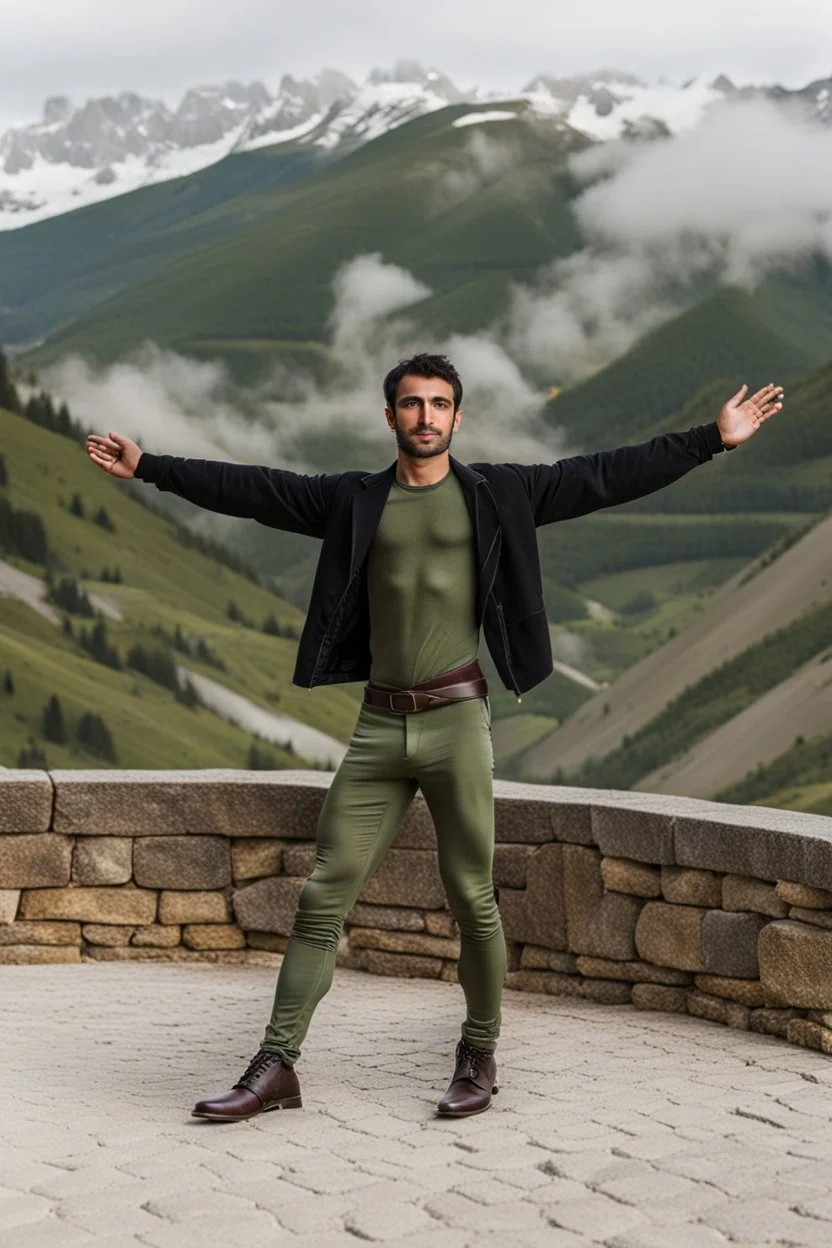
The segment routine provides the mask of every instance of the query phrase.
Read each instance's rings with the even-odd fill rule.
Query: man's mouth
[[[429,431],[423,432],[417,432],[416,436],[421,439],[427,439],[436,436],[433,432]]]

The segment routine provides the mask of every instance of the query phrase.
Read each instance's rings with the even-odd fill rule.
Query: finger
[[[778,389],[774,384],[770,383],[751,396],[751,401],[761,405],[770,399]]]
[[[729,403],[733,404],[737,404],[741,402],[748,389],[747,383],[743,383],[739,391],[730,398]]]
[[[116,454],[120,453],[121,448],[117,443],[108,438],[98,435],[88,435],[88,443],[91,442],[99,448],[105,448]]]

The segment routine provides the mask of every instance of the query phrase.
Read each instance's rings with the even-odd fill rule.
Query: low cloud
[[[768,101],[731,102],[710,111],[699,127],[670,138],[646,142],[612,142],[587,149],[571,158],[572,173],[589,184],[572,206],[588,242],[586,249],[541,271],[534,286],[514,287],[505,338],[513,355],[524,364],[547,370],[562,383],[575,382],[624,352],[647,331],[679,312],[697,280],[753,286],[769,273],[801,264],[812,252],[832,257],[832,131]]]

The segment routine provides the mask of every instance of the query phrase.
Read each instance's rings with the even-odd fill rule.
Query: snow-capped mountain
[[[779,88],[736,88],[727,78],[697,79],[682,86],[660,83],[649,85],[622,71],[603,70],[591,75],[560,78],[540,74],[515,94],[461,91],[437,69],[426,70],[412,61],[400,61],[390,71],[374,70],[361,86],[336,69],[324,69],[314,78],[302,81],[285,74],[274,97],[261,82],[191,88],[176,109],[131,92],[90,100],[79,107],[60,95],[47,99],[41,121],[7,130],[0,138],[0,229],[13,229],[148,185],[193,173],[235,152],[293,141],[324,150],[349,150],[414,118],[451,104],[504,105],[457,119],[457,125],[515,117],[518,102],[535,114],[553,117],[599,142],[627,135],[671,134],[696,126],[708,108],[732,96],[765,95],[776,100],[793,99],[821,121],[832,123],[832,80],[817,81],[797,92]]]

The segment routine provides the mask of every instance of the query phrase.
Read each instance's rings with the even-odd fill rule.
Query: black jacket
[[[537,526],[572,518],[641,497],[668,485],[724,449],[716,421],[685,432],[662,434],[640,444],[563,459],[552,464],[480,463],[466,465],[450,456],[450,465],[461,484],[474,528],[478,571],[477,619],[501,679],[518,697],[550,675],[553,665],[535,530]],[[282,469],[142,453],[135,476],[216,512],[254,519],[265,525],[323,539],[305,624],[300,638],[293,683],[305,687],[368,679],[370,671],[369,608],[366,580],[366,558],[395,474],[396,461],[381,471],[305,475]]]

